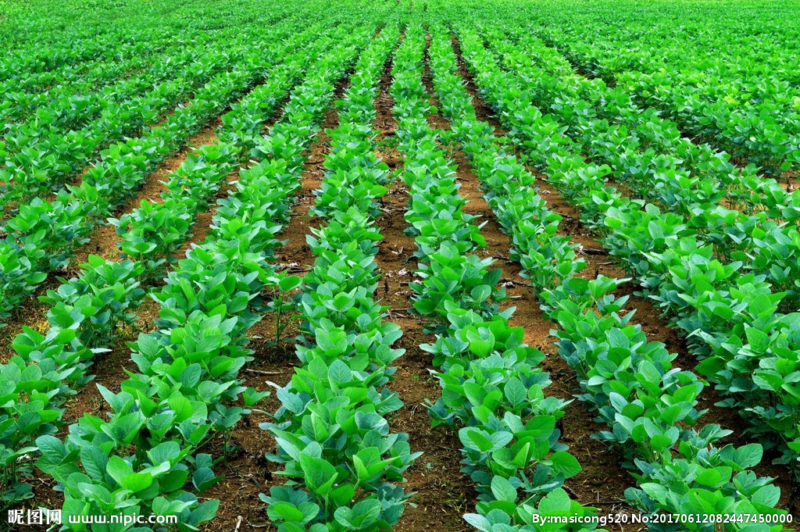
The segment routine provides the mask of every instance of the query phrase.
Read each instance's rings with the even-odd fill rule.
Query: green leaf
[[[170,462],[174,459],[179,456],[180,448],[177,442],[171,441],[166,441],[147,451],[147,454],[153,465],[157,465],[163,462]]]
[[[352,372],[345,362],[337,358],[329,367],[328,375],[331,382],[340,386],[349,383],[352,379]]]
[[[123,478],[121,484],[123,488],[131,490],[133,492],[139,492],[149,487],[153,482],[153,478],[151,474],[146,472],[139,472],[128,475]]]
[[[551,492],[542,499],[539,505],[539,513],[543,515],[565,515],[570,512],[571,506],[571,502],[567,493],[563,489],[559,488]]]
[[[67,453],[62,442],[57,437],[46,435],[48,436],[41,436],[36,439],[36,443],[43,456],[50,462],[57,464],[61,462],[65,458]]]
[[[722,476],[716,469],[712,468],[708,468],[703,470],[696,475],[696,481],[701,484],[707,486],[714,488],[718,487],[718,485],[722,477]]]
[[[492,443],[483,433],[476,429],[470,428],[464,428],[459,431],[459,435],[462,442],[463,443],[482,452],[486,452],[492,449]]]
[[[372,529],[380,514],[381,510],[381,502],[375,499],[367,499],[356,504],[352,509],[346,506],[335,509],[334,515],[336,522],[345,527],[346,530],[359,530]]]
[[[511,404],[516,407],[524,403],[527,398],[527,390],[520,380],[516,377],[512,377],[506,382],[504,389],[504,394]]]
[[[491,485],[491,489],[492,493],[497,500],[515,503],[517,498],[517,491],[506,478],[496,475],[492,478]]]
[[[176,413],[176,420],[179,422],[184,421],[192,417],[193,413],[192,405],[189,399],[180,394],[175,394],[168,398],[168,405]]]
[[[324,330],[318,327],[315,337],[317,345],[320,347],[327,356],[333,356],[344,352],[347,347],[347,342],[346,333],[342,330],[333,328],[333,329]]]
[[[267,511],[269,518],[274,521],[302,522],[304,518],[304,513],[293,504],[283,501],[277,501],[268,506]]]
[[[104,486],[83,482],[79,482],[77,486],[79,492],[86,497],[92,498],[104,504],[110,505],[112,502],[112,497],[110,492]]]
[[[495,341],[494,337],[490,335],[487,339],[476,330],[471,328],[466,331],[467,340],[469,341],[470,350],[476,357],[487,357],[493,350]]]
[[[335,467],[325,460],[321,458],[314,457],[304,453],[300,457],[300,465],[303,471],[306,485],[308,486],[309,490],[318,495],[326,495],[338,476]]]
[[[285,292],[291,291],[299,286],[302,282],[302,278],[298,276],[291,275],[287,275],[280,280],[278,284],[280,291]]]
[[[551,457],[552,465],[553,469],[558,473],[562,474],[566,478],[572,477],[580,473],[581,467],[577,459],[567,452],[555,452]]]
[[[80,451],[81,463],[85,471],[92,479],[100,481],[104,480],[108,460],[107,456],[98,448],[94,446],[84,446]]]
[[[194,525],[209,521],[215,517],[217,512],[220,501],[218,500],[210,500],[201,504],[189,514],[189,522]]]
[[[769,336],[765,332],[750,326],[745,326],[745,333],[749,344],[752,351],[757,354],[764,354],[769,346]]]
[[[122,486],[123,479],[129,475],[133,474],[132,468],[121,458],[115,455],[108,460],[107,469],[108,474],[121,486]]]
[[[752,443],[736,448],[734,462],[743,469],[751,468],[759,464],[763,455],[763,449],[761,445],[756,443]]]
[[[215,476],[212,470],[207,467],[196,469],[192,476],[192,483],[199,492],[203,492],[221,480],[222,476]]]

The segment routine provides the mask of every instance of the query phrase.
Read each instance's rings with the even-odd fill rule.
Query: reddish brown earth
[[[402,327],[403,335],[396,346],[405,349],[405,353],[395,364],[397,371],[391,386],[403,402],[403,406],[391,420],[392,431],[407,432],[412,450],[423,453],[406,472],[406,491],[417,492],[411,500],[416,506],[407,505],[397,529],[402,531],[435,530],[469,530],[462,514],[474,510],[476,494],[471,480],[460,472],[461,445],[456,435],[450,428],[443,426],[432,428],[426,405],[437,400],[442,393],[437,380],[430,375],[431,356],[420,348],[421,344],[434,341],[434,337],[423,330],[424,321],[412,312],[411,291],[408,285],[413,279],[417,264],[413,253],[416,248],[414,239],[403,232],[408,226],[404,218],[409,199],[408,189],[398,175],[402,168],[402,155],[393,146],[397,125],[392,113],[394,102],[389,93],[391,65],[387,64],[379,86],[380,90],[375,102],[377,113],[375,125],[380,131],[379,138],[382,142],[379,154],[392,170],[399,170],[382,200],[383,215],[376,222],[384,238],[380,243],[376,260],[381,276],[378,295],[382,304],[388,306],[388,318]]]
[[[226,475],[221,482],[202,494],[201,499],[220,499],[220,505],[216,518],[204,525],[203,530],[225,532],[240,530],[275,529],[267,520],[266,504],[259,500],[259,493],[268,494],[271,486],[284,484],[285,478],[274,473],[282,469],[279,464],[268,461],[263,455],[276,452],[275,440],[258,425],[271,420],[271,416],[280,406],[272,385],[285,386],[294,374],[295,356],[291,341],[281,347],[275,347],[275,316],[267,313],[262,320],[251,328],[249,333],[253,359],[243,371],[244,385],[253,387],[260,391],[269,390],[271,393],[251,416],[247,416],[230,432],[228,439],[235,449],[216,469],[217,474]],[[301,187],[296,196],[289,223],[278,237],[287,243],[276,251],[275,263],[278,269],[301,275],[309,270],[315,258],[304,240],[313,227],[319,227],[321,219],[309,217],[309,210],[314,203],[314,191],[320,187],[324,174],[323,163],[330,149],[330,136],[324,131],[338,126],[338,115],[332,107],[326,115],[320,132],[310,146],[301,178]],[[223,454],[220,435],[204,451],[218,457]],[[348,87],[344,80],[337,85],[334,99],[340,99]],[[284,338],[290,338],[298,333],[295,322],[284,334]]]
[[[404,333],[397,346],[405,349],[390,387],[405,404],[390,420],[392,430],[408,433],[412,450],[425,453],[408,469],[404,489],[416,492],[396,529],[404,531],[470,530],[461,515],[474,510],[476,496],[471,481],[460,472],[460,442],[449,427],[432,428],[425,405],[440,397],[439,383],[430,375],[431,357],[418,347],[434,338],[424,332],[422,320],[411,312],[410,282],[416,267],[414,239],[403,233],[409,189],[397,178],[391,184],[381,202],[383,214],[376,222],[383,236],[376,259],[381,275],[376,297],[387,307],[387,318],[401,326]],[[274,392],[225,437],[217,434],[203,451],[224,459],[215,469],[225,479],[201,495],[201,500],[220,499],[219,515],[201,528],[211,531],[274,530],[257,495],[283,483],[279,466],[264,459],[264,454],[275,450],[275,441],[259,427],[280,406]],[[510,299],[502,307],[516,306],[511,324],[525,329],[525,341],[547,355],[542,365],[554,381],[547,391],[554,396],[570,401],[580,391],[573,372],[558,355],[552,330],[556,325],[544,317],[526,280],[520,276],[520,266],[508,259],[509,241],[481,196],[480,186],[463,152],[452,146],[446,146],[456,165],[461,194],[469,201],[465,210],[486,222],[481,231],[488,244],[479,255],[494,258]],[[633,484],[619,452],[590,436],[606,427],[593,421],[594,416],[583,403],[573,399],[559,425],[563,439],[584,469],[565,484],[565,489],[579,502],[599,507],[602,513],[635,511],[624,503],[623,489]],[[291,219],[281,236],[288,243],[277,251],[276,262],[281,269],[301,275],[307,272],[314,259],[304,239],[322,220],[307,216],[323,176],[322,163],[329,150],[329,137],[322,131],[310,147]],[[272,391],[272,383],[283,386],[291,379],[296,361],[291,342],[282,347],[274,347],[275,316],[268,314],[249,331],[253,359],[241,373],[245,385]],[[583,246],[588,265],[582,276],[625,277],[625,272],[608,256],[594,234],[580,223],[579,215],[539,173],[537,186],[550,208],[564,216],[561,232]],[[618,293],[631,296],[627,309],[636,312],[635,322],[640,323],[650,339],[664,342],[671,351],[678,354],[675,365],[690,369],[694,363],[683,337],[664,320],[649,300],[633,295],[634,285],[624,284]],[[111,352],[97,368],[97,381],[115,391],[133,365],[123,341],[134,339],[140,330],[151,330],[159,307],[152,301],[140,308],[138,325],[123,332]],[[375,104],[378,114],[375,121],[377,152],[393,171],[402,171],[402,156],[394,146],[397,125],[392,115],[393,102],[389,94],[391,63],[386,63]],[[701,407],[710,409],[701,422],[714,422],[735,430],[729,441],[739,444],[750,441],[742,433],[747,426],[735,412],[713,406],[718,399],[709,387],[701,394]],[[162,180],[186,158],[185,148],[150,176],[138,195],[119,212],[129,212],[145,198],[156,200],[163,189]],[[103,415],[105,406],[93,382],[67,404],[66,421],[74,420],[84,413]],[[78,265],[90,252],[116,258],[116,235],[107,226],[98,228],[79,253]],[[477,96],[475,84],[461,61],[458,43],[453,42],[460,61],[460,73],[465,79],[479,118],[493,125],[498,138],[506,134],[490,110]],[[761,466],[756,472],[780,477],[781,506],[800,514],[800,496],[794,498],[785,468]],[[34,480],[35,504],[53,508],[60,507],[61,499],[49,478],[39,474]],[[33,300],[22,314],[25,318],[0,331],[2,336],[24,324],[43,329],[46,310]],[[180,253],[206,236],[214,210],[199,215],[193,236]],[[200,144],[213,137],[213,125],[191,139],[190,144]],[[450,123],[437,113],[428,119],[432,127],[447,129]],[[338,117],[332,108],[325,117],[323,128],[337,127]],[[230,174],[218,195],[228,194],[238,174]],[[5,338],[0,343],[0,361],[10,356]],[[426,67],[425,84],[431,92],[430,73]],[[342,96],[346,82],[337,87],[336,99]],[[297,333],[296,323],[285,334],[289,337]],[[49,287],[58,286],[54,279],[44,283]],[[636,530],[630,527],[609,529]]]
[[[631,478],[620,465],[624,457],[616,450],[590,436],[606,428],[594,421],[594,416],[585,406],[573,397],[580,392],[572,369],[558,356],[555,337],[550,334],[555,324],[543,316],[529,284],[521,275],[521,265],[509,259],[510,239],[502,230],[489,206],[483,198],[478,179],[472,170],[465,154],[459,149],[450,145],[449,150],[458,166],[457,177],[461,186],[460,194],[469,201],[463,211],[480,217],[475,223],[486,223],[480,230],[487,243],[486,248],[477,252],[480,257],[492,257],[503,273],[501,280],[509,298],[500,308],[505,309],[513,305],[516,310],[509,321],[513,327],[523,327],[525,343],[541,350],[546,356],[541,368],[549,373],[553,384],[545,390],[547,394],[572,402],[565,408],[565,414],[558,424],[563,434],[561,440],[570,446],[570,452],[577,458],[583,469],[579,475],[568,480],[563,487],[581,504],[598,506],[605,512],[617,512],[632,513],[636,511],[624,503],[624,490],[631,485]],[[475,85],[470,76],[467,84],[478,118],[489,122],[495,129],[495,135],[502,136],[505,132],[491,115],[491,111],[477,98]],[[426,65],[424,80],[434,106],[441,107],[433,92],[429,69]],[[437,114],[430,119],[437,128],[449,129],[449,121]],[[465,77],[466,71],[461,62],[460,74]]]
[[[407,505],[396,530],[414,531],[432,528],[436,530],[467,530],[466,523],[461,519],[462,514],[474,508],[475,496],[471,480],[459,472],[460,443],[451,429],[443,426],[432,428],[426,405],[442,395],[438,381],[430,375],[431,357],[418,346],[434,341],[433,335],[424,333],[422,320],[412,312],[411,291],[408,284],[412,281],[417,262],[412,254],[416,247],[413,239],[402,232],[407,226],[404,216],[409,198],[407,187],[398,178],[390,186],[382,201],[383,215],[376,222],[384,238],[379,245],[379,251],[375,258],[381,275],[377,296],[381,304],[387,306],[387,318],[402,327],[403,335],[395,347],[403,348],[406,352],[394,364],[397,370],[390,387],[403,400],[403,406],[390,420],[392,432],[407,432],[412,450],[424,453],[406,472],[405,491],[416,492],[412,500],[416,507]],[[385,161],[397,156],[393,150],[384,150]]]
[[[581,223],[579,212],[561,196],[557,189],[548,182],[546,176],[529,166],[529,171],[537,177],[536,185],[540,194],[547,202],[549,208],[563,217],[559,234],[569,236],[572,241],[582,246],[583,250],[582,256],[587,263],[587,267],[580,275],[586,278],[594,278],[600,275],[615,278],[629,277],[617,259],[610,257],[595,234]],[[630,297],[624,310],[635,313],[632,323],[639,323],[650,341],[662,342],[670,352],[677,354],[673,366],[691,370],[696,363],[696,358],[689,352],[685,336],[680,330],[671,326],[650,300],[637,294],[638,286],[633,282],[627,282],[618,288],[617,295]],[[753,439],[747,434],[748,424],[735,410],[715,406],[720,399],[712,386],[705,386],[698,399],[698,410],[708,410],[700,420],[698,428],[708,424],[717,424],[732,431],[731,435],[722,440],[722,444],[730,443],[737,446],[752,443]],[[767,453],[759,466],[753,469],[757,474],[776,478],[775,484],[781,488],[781,498],[778,506],[795,514],[800,513],[800,500],[798,496],[798,487],[792,482],[790,472],[784,467],[770,464],[774,457]],[[459,62],[459,73],[464,77],[479,119],[487,121],[495,127],[495,134],[505,134],[498,121],[492,117],[492,110],[477,96],[477,87],[462,58],[460,48],[454,38],[453,43]],[[626,189],[612,182],[608,182],[625,195]],[[576,455],[585,470],[587,464]],[[628,477],[627,481],[631,486],[633,479]],[[567,371],[571,370],[562,362]]]

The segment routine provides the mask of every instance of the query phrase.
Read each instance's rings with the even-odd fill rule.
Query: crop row
[[[146,51],[168,34],[179,39],[193,40],[193,34],[205,29],[216,30],[220,27],[209,27],[206,18],[219,13],[213,6],[203,7],[170,0],[157,6],[130,5],[125,15],[105,9],[88,9],[84,6],[60,4],[56,15],[52,8],[38,9],[23,9],[17,13],[10,13],[9,4],[5,5],[0,42],[6,52],[0,60],[0,86],[14,90],[42,91],[66,81],[73,81],[96,68],[120,59],[120,48]],[[249,23],[273,21],[285,17],[288,11],[284,6],[275,6],[267,13],[255,6],[244,6],[235,13],[229,14],[228,22],[233,26]]]
[[[170,60],[151,70],[111,88],[120,98],[109,98],[104,95],[96,103],[97,118],[69,129],[61,124],[38,120],[12,126],[6,133],[4,189],[2,206],[5,210],[15,212],[7,203],[16,201],[25,202],[37,196],[57,189],[87,166],[94,156],[104,148],[129,136],[141,135],[144,129],[155,124],[164,113],[183,100],[212,76],[229,69],[231,64],[247,60],[249,48],[241,45],[233,49],[217,45],[207,52],[207,45],[200,44],[198,48],[170,55]],[[58,109],[62,102],[56,101],[51,108],[40,108],[37,112],[44,116],[59,116]],[[287,35],[288,26],[282,26],[271,39],[279,39]]]
[[[752,432],[774,434],[767,442],[783,454],[779,461],[796,470],[798,464],[797,453],[800,448],[800,394],[796,382],[800,369],[797,355],[800,338],[796,333],[800,313],[778,313],[783,293],[774,293],[763,275],[742,271],[742,262],[724,263],[714,256],[714,248],[695,232],[685,228],[682,218],[672,213],[663,213],[654,205],[631,200],[604,181],[610,168],[585,163],[580,156],[580,147],[560,133],[562,126],[552,115],[544,115],[529,104],[536,101],[535,95],[526,92],[516,77],[507,73],[485,75],[485,84],[505,83],[514,88],[515,100],[501,101],[499,92],[488,101],[499,110],[512,103],[526,112],[510,124],[513,138],[537,166],[547,170],[547,175],[580,209],[587,225],[602,232],[604,245],[625,264],[645,290],[688,336],[690,348],[701,360],[696,369],[716,385],[717,390],[725,397],[724,405],[738,408],[752,424]],[[539,133],[549,133],[546,137],[551,144],[541,144]],[[562,169],[575,166],[581,171],[568,173]],[[492,91],[500,91],[497,85],[491,85]]]
[[[511,45],[495,32],[492,44],[504,54],[503,64],[510,65],[539,105],[568,126],[567,134],[592,160],[609,165],[615,179],[636,191],[635,195],[680,215],[683,228],[676,229],[676,235],[691,234],[713,246],[715,256],[724,262],[741,261],[743,269],[765,277],[775,291],[785,292],[781,308],[796,308],[800,302],[800,236],[797,226],[800,202],[800,192],[789,195],[773,180],[752,176],[743,179],[729,171],[722,182],[705,173],[683,169],[684,161],[692,161],[693,151],[701,152],[688,140],[680,137],[674,124],[663,121],[651,112],[649,122],[642,119],[643,113],[629,100],[622,110],[608,103],[598,104],[611,119],[623,123],[609,127],[609,122],[599,117],[590,102],[606,102],[615,100],[602,83],[584,83],[583,87],[595,86],[586,96],[578,95],[575,85],[555,80],[532,60],[548,65],[560,60],[534,39],[517,46]],[[753,201],[745,212],[725,207],[722,202],[739,203],[740,199]],[[714,161],[713,155],[702,160],[701,169]],[[671,131],[676,142],[663,142]],[[625,101],[618,90],[616,101]],[[720,153],[717,160],[724,161],[725,156]],[[678,145],[685,149],[674,149]]]
[[[269,518],[282,530],[367,530],[388,529],[398,522],[408,495],[395,482],[403,482],[403,473],[420,453],[411,453],[406,433],[391,433],[387,416],[402,406],[400,399],[386,387],[395,369],[388,366],[404,352],[391,346],[403,333],[396,324],[382,321],[386,310],[374,301],[378,275],[374,258],[380,236],[374,226],[377,200],[385,193],[389,170],[373,153],[371,120],[375,117],[373,102],[383,65],[394,47],[399,33],[396,26],[387,26],[362,54],[343,99],[338,106],[340,126],[329,131],[331,150],[324,162],[326,172],[312,212],[320,214],[328,223],[306,239],[316,258],[310,271],[303,279],[298,304],[302,320],[296,351],[300,363],[288,384],[277,389],[281,405],[271,422],[261,425],[277,439],[277,452],[266,457],[282,465],[287,483],[271,488],[269,496],[263,495]],[[341,196],[332,197],[331,190],[342,191]]]
[[[320,42],[306,43],[319,27],[313,27],[289,39],[282,62],[269,70],[265,81],[221,117],[222,124],[216,132],[218,141],[201,147],[188,155],[180,167],[169,176],[159,202],[142,201],[138,207],[129,213],[109,221],[116,229],[124,256],[134,259],[145,266],[147,277],[153,278],[161,273],[164,265],[181,246],[190,232],[197,214],[208,208],[210,199],[219,189],[226,176],[248,157],[261,133],[264,122],[272,116],[304,71],[306,61],[320,52]],[[303,52],[291,54],[291,49],[301,48]]]
[[[792,38],[793,28],[785,22],[792,20],[791,9],[777,10],[758,4],[740,4],[736,13],[726,5],[684,7],[661,5],[654,16],[642,17],[642,13],[628,12],[610,2],[591,15],[602,17],[615,28],[601,41],[596,43],[593,55],[598,58],[603,51],[609,55],[602,60],[617,70],[635,70],[653,72],[668,65],[687,74],[702,64],[709,77],[689,76],[682,82],[692,84],[722,76],[729,83],[744,82],[738,87],[749,87],[751,92],[741,95],[745,102],[768,100],[780,103],[788,83],[800,81],[800,75],[797,71],[800,64],[797,57],[798,45]],[[636,42],[622,54],[611,55],[618,42]],[[725,31],[725,48],[719,48],[721,26]],[[581,23],[564,28],[570,33],[579,31]],[[677,35],[673,30],[677,20],[682,24],[683,31]],[[641,33],[639,23],[646,25],[650,31]],[[728,89],[724,84],[718,89]]]
[[[29,119],[43,120],[47,123],[59,122],[70,123],[83,115],[84,108],[91,105],[87,100],[94,99],[94,94],[87,97],[86,93],[104,91],[113,98],[113,93],[108,90],[108,86],[143,70],[148,64],[146,58],[147,54],[159,54],[169,49],[170,44],[167,39],[152,38],[148,41],[137,43],[120,42],[115,45],[117,61],[103,61],[95,65],[83,65],[81,69],[74,72],[58,72],[58,79],[41,87],[32,82],[34,75],[26,74],[24,79],[16,79],[0,82],[0,88],[5,96],[0,105],[0,117],[7,130],[12,128],[11,124]],[[52,102],[61,101],[56,113],[40,113],[35,111],[40,107],[52,107]]]
[[[403,46],[398,51],[392,88],[398,125],[399,148],[405,157],[403,177],[411,196],[406,217],[415,238],[419,281],[411,284],[414,310],[428,320],[428,328],[437,335],[435,342],[421,347],[432,354],[443,396],[429,408],[435,424],[446,424],[458,430],[464,472],[473,480],[478,494],[477,514],[466,514],[465,519],[479,530],[501,530],[530,530],[535,515],[588,515],[595,511],[570,499],[561,484],[581,470],[580,465],[559,440],[558,418],[563,417],[565,402],[545,395],[543,389],[550,383],[548,375],[537,367],[544,357],[541,352],[522,343],[523,329],[510,327],[508,320],[514,308],[500,312],[499,305],[505,298],[505,289],[498,285],[502,270],[491,269],[492,259],[482,259],[472,252],[486,245],[472,216],[463,211],[466,201],[459,194],[454,167],[439,144],[442,133],[429,127],[425,117],[433,111],[422,81],[425,34],[419,27],[409,27]]]
[[[35,89],[40,88],[48,83],[56,82],[61,77],[69,77],[71,71],[75,71],[85,67],[89,63],[95,63],[112,59],[117,50],[112,43],[118,40],[127,43],[132,42],[136,37],[125,37],[121,28],[102,36],[95,34],[93,39],[83,39],[77,47],[73,35],[65,34],[63,42],[51,42],[50,46],[42,47],[37,43],[30,47],[10,48],[0,62],[0,81],[5,82],[18,82],[17,87]]]
[[[516,42],[516,46],[501,38],[492,37],[497,52],[503,55],[504,66],[509,69],[521,68],[526,78],[526,86],[536,91],[541,101],[546,102],[554,114],[560,112],[571,128],[588,127],[575,119],[580,115],[592,113],[599,119],[608,120],[607,124],[591,121],[592,128],[605,128],[616,132],[615,143],[625,146],[653,152],[645,168],[635,168],[632,177],[641,178],[648,169],[661,182],[660,187],[676,186],[668,181],[678,181],[683,189],[691,189],[697,200],[711,203],[723,200],[749,213],[766,210],[770,218],[780,218],[795,224],[799,216],[800,194],[786,192],[775,180],[758,175],[754,165],[738,168],[731,163],[729,154],[715,150],[707,144],[699,144],[682,136],[678,125],[649,107],[643,108],[635,103],[630,93],[620,87],[611,88],[601,79],[590,80],[576,74],[571,64],[556,50],[547,46],[534,36],[523,32],[518,28],[508,27],[506,35]],[[575,105],[579,109],[590,108],[586,111],[577,111],[569,118],[558,106]],[[635,191],[645,197],[651,196],[654,201],[662,191],[649,191],[644,187],[637,187]],[[496,31],[487,29],[497,36]]]
[[[145,12],[136,17],[116,20],[114,25],[98,25],[91,34],[78,37],[67,33],[69,51],[79,51],[87,47],[92,56],[76,63],[64,63],[52,69],[40,71],[19,66],[12,76],[0,82],[0,92],[5,96],[0,103],[0,121],[7,130],[15,123],[30,117],[44,124],[61,123],[73,123],[77,120],[86,120],[96,108],[99,94],[118,99],[119,95],[109,85],[130,77],[137,76],[147,68],[163,69],[175,64],[167,53],[177,54],[179,49],[189,49],[230,38],[234,31],[241,32],[242,23],[270,25],[287,16],[288,6],[274,6],[267,13],[243,7],[235,12],[227,27],[217,28],[202,28],[206,23],[198,6],[191,6],[192,17],[186,16],[183,6],[160,4],[167,16],[160,16]],[[27,59],[44,49],[55,46],[62,33],[33,29],[34,22],[52,22],[58,19],[49,12],[38,21],[32,20],[30,13],[25,22],[26,28],[14,33],[47,36],[46,42],[37,42],[13,50],[5,46],[8,53],[4,58]],[[87,29],[82,23],[71,25],[68,30]],[[111,32],[101,31],[111,27]]]
[[[142,40],[132,42],[127,38],[108,46],[109,59],[96,62],[82,63],[72,69],[51,73],[54,78],[49,83],[37,82],[36,75],[29,72],[21,72],[17,78],[0,82],[0,89],[6,95],[0,107],[0,116],[7,134],[14,131],[26,120],[35,121],[45,126],[50,125],[73,126],[88,121],[97,115],[105,98],[118,99],[126,95],[114,88],[117,84],[123,89],[128,85],[127,80],[139,77],[151,69],[159,70],[170,66],[170,56],[179,54],[186,46],[213,42],[220,34],[185,36],[190,43],[177,43],[174,35],[162,33],[163,29],[143,28]],[[20,144],[13,141],[11,146]]]
[[[265,303],[259,295],[282,278],[269,263],[273,248],[282,245],[275,237],[285,224],[307,145],[323,111],[309,112],[308,102],[320,99],[358,53],[356,43],[363,43],[371,33],[344,26],[332,31],[332,40],[341,42],[309,67],[314,76],[295,89],[280,121],[252,152],[258,163],[240,173],[236,193],[220,202],[208,240],[190,250],[155,298],[161,303],[158,331],[138,336],[131,357],[139,372],[131,372],[118,394],[99,388],[112,410],[107,421],[88,414],[70,427],[70,433],[64,442],[48,435],[36,439],[43,455],[36,466],[55,477],[65,490],[64,514],[134,513],[178,514],[182,529],[190,530],[214,516],[219,501],[198,502],[195,495],[183,489],[187,481],[199,492],[219,481],[211,469],[213,458],[199,451],[215,432],[229,430],[266,394],[242,387],[236,375],[249,359],[246,331],[261,318],[258,313]],[[234,405],[241,398],[243,407]]]
[[[538,296],[545,314],[558,325],[559,353],[577,374],[583,394],[578,399],[588,402],[608,429],[597,436],[622,448],[638,486],[625,491],[629,501],[644,512],[757,514],[774,513],[780,492],[768,478],[758,477],[749,469],[759,463],[763,451],[759,444],[716,447],[714,443],[731,433],[711,423],[695,431],[702,413],[695,408],[703,383],[694,373],[672,366],[676,355],[657,342],[648,341],[640,325],[632,323],[633,313],[622,313],[627,297],[618,298],[611,293],[626,279],[611,279],[601,276],[589,281],[576,275],[586,266],[568,237],[557,235],[560,216],[550,211],[534,187],[535,178],[493,134],[491,126],[478,120],[460,77],[455,74],[456,63],[447,32],[437,30],[431,50],[434,81],[444,113],[453,120],[453,135],[469,158],[482,186],[484,196],[512,241],[512,259],[519,261]],[[552,159],[548,171],[569,175],[584,172],[585,165],[554,150],[550,135],[561,135],[550,127],[538,132],[529,127],[536,115],[517,86],[499,70],[474,33],[460,32],[462,50],[483,94],[505,112],[501,115],[507,126],[527,131],[530,145],[549,146]],[[688,529],[705,530],[715,525],[684,524]],[[781,530],[781,526],[764,526],[763,530]],[[731,529],[746,528],[733,523]]]
[[[4,217],[14,216],[19,205],[36,197],[59,189],[92,161],[93,155],[112,142],[141,133],[142,129],[158,121],[159,117],[186,97],[193,87],[185,82],[204,70],[211,74],[218,72],[224,64],[222,54],[210,62],[207,58],[199,62],[200,68],[194,64],[198,59],[196,49],[180,55],[172,53],[173,62],[161,63],[160,67],[110,87],[107,93],[98,93],[99,100],[94,110],[101,115],[88,123],[69,123],[85,112],[91,121],[91,104],[66,106],[76,112],[73,116],[59,112],[65,102],[57,100],[46,106],[40,107],[35,120],[10,125],[5,131],[2,158],[2,198],[0,204]],[[113,91],[119,91],[120,99],[108,97]],[[200,77],[198,83],[206,81]],[[59,124],[62,119],[68,123]]]
[[[800,166],[800,110],[797,105],[797,94],[789,84],[773,78],[765,84],[764,73],[751,77],[713,67],[719,60],[713,59],[703,62],[694,53],[684,54],[685,60],[657,65],[644,64],[640,59],[653,55],[646,45],[644,49],[630,51],[618,41],[613,44],[614,52],[608,54],[606,42],[593,40],[589,44],[580,37],[587,29],[581,28],[567,38],[564,33],[542,32],[542,36],[561,50],[578,66],[630,92],[641,103],[658,108],[682,127],[687,133],[709,142],[749,162],[756,164],[768,175],[777,176],[783,171]],[[616,56],[635,63],[631,68],[625,66]],[[712,66],[698,68],[698,63]],[[784,56],[785,51],[780,51],[777,56]],[[610,56],[615,56],[614,60],[606,60]],[[663,47],[663,39],[657,45]]]
[[[68,263],[76,248],[85,241],[89,232],[138,188],[152,171],[185,143],[187,139],[254,84],[263,79],[267,68],[283,60],[284,46],[272,47],[267,53],[260,49],[249,49],[249,42],[240,62],[230,72],[218,74],[195,93],[190,105],[180,107],[161,124],[146,131],[144,135],[114,144],[104,151],[103,158],[84,175],[80,185],[61,192],[53,201],[34,200],[20,207],[19,214],[7,221],[4,228],[8,235],[0,244],[0,297],[0,317],[6,318],[13,309],[47,277],[47,273]],[[198,84],[211,74],[203,67],[189,85]],[[283,36],[292,26],[286,26],[276,32],[269,40]],[[227,55],[222,53],[217,59],[219,67],[225,63]]]
[[[165,257],[170,257],[187,237],[197,211],[207,207],[208,199],[231,169],[254,148],[264,122],[274,112],[289,88],[302,72],[304,63],[314,56],[326,41],[320,38],[319,43],[296,55],[287,55],[285,63],[271,71],[267,80],[224,115],[218,133],[221,142],[198,149],[170,176],[163,203],[144,204],[118,225],[123,252],[133,259],[117,263],[91,255],[80,276],[64,282],[41,299],[52,307],[48,312],[49,330],[44,335],[27,328],[13,342],[17,355],[1,371],[9,384],[0,419],[18,430],[3,435],[0,441],[8,483],[16,486],[6,494],[12,501],[30,496],[29,485],[13,482],[20,475],[18,458],[32,453],[35,438],[52,430],[52,422],[60,420],[63,401],[89,381],[87,371],[97,355],[107,351],[119,323],[130,323],[136,317],[129,312],[139,305],[145,292],[140,287],[143,280],[153,279],[163,272]],[[289,41],[289,47],[301,43],[311,34],[305,33]],[[164,226],[155,231],[151,229],[159,218],[154,212],[160,212]],[[26,402],[25,397],[34,388],[40,395]],[[187,220],[183,226],[171,219],[173,215]],[[162,211],[167,206],[176,210],[181,207],[179,212]],[[149,219],[144,213],[150,213],[155,219]],[[163,257],[145,259],[149,255]],[[131,248],[142,251],[133,254]]]

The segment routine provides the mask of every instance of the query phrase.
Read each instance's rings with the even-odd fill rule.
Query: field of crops
[[[742,0],[544,0],[412,0],[279,2],[272,0],[0,0],[0,530],[81,530],[100,531],[422,531],[737,530],[753,532],[800,530],[800,369],[800,2]]]

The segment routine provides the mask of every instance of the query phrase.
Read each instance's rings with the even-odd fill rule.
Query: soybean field
[[[800,339],[800,3],[794,0],[493,0],[286,1],[264,0],[0,0],[0,530],[284,532],[397,531],[778,531],[800,529]]]

